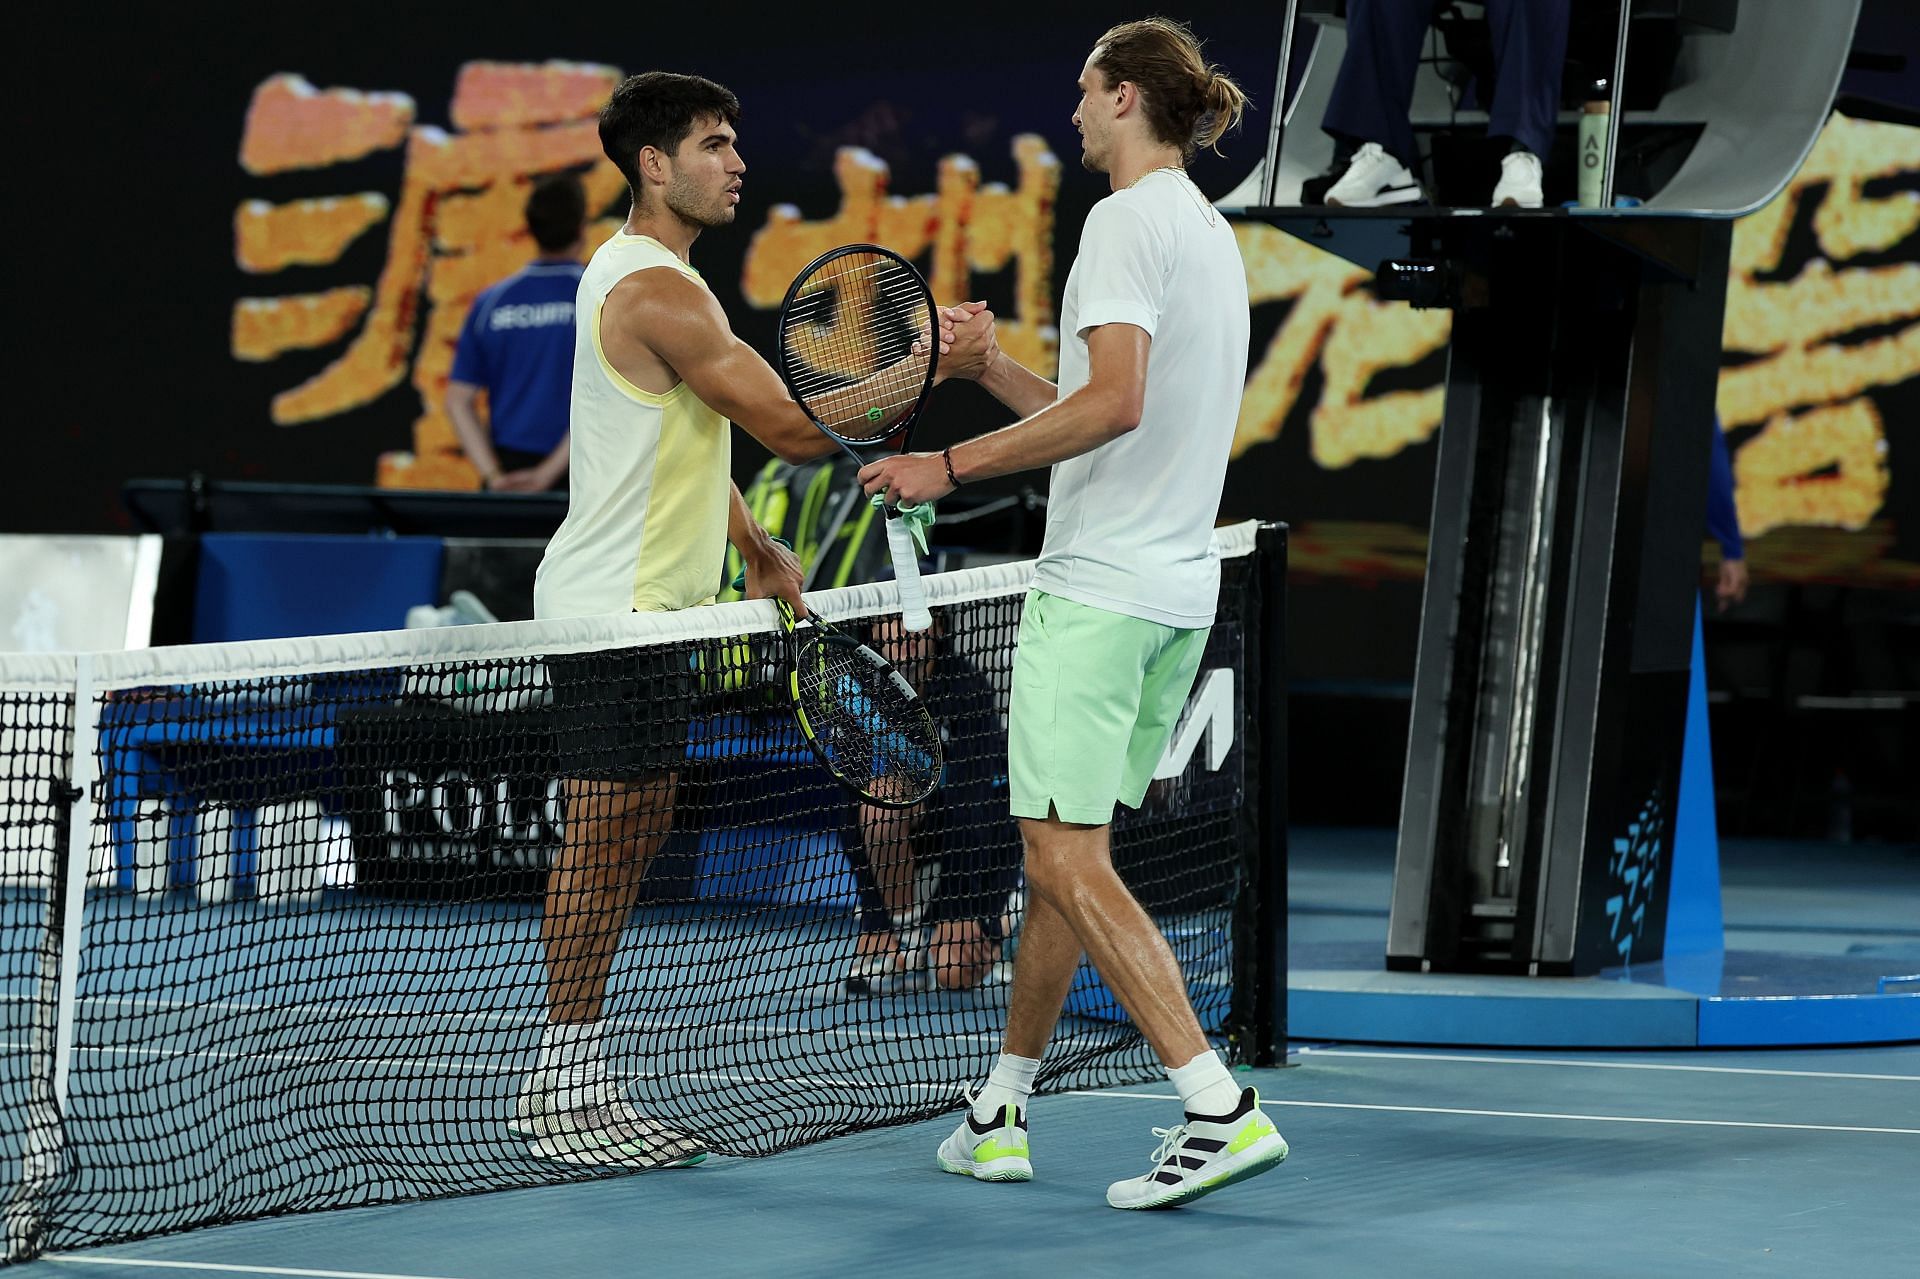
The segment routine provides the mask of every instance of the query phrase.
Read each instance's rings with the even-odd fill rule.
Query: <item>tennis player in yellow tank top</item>
[[[746,167],[737,147],[738,98],[724,87],[699,77],[651,71],[622,81],[599,116],[601,144],[631,186],[632,211],[622,231],[597,251],[583,276],[576,304],[576,347],[571,404],[571,484],[568,515],[547,549],[536,579],[535,612],[540,618],[679,609],[712,601],[729,539],[743,556],[748,597],[780,596],[802,613],[800,564],[754,522],[730,476],[730,420],[785,461],[802,462],[838,447],[811,423],[764,359],[734,334],[720,305],[689,260],[700,232],[735,220]],[[698,1163],[705,1153],[697,1139],[647,1118],[622,1097],[601,1050],[603,1004],[612,958],[647,867],[670,831],[686,725],[661,714],[658,672],[607,669],[600,663],[551,663],[567,759],[565,842],[549,878],[543,922],[548,1012],[539,1065],[518,1090],[511,1124],[537,1156],[576,1164],[644,1167]],[[984,340],[955,349],[942,341],[943,372],[966,370],[986,353]]]

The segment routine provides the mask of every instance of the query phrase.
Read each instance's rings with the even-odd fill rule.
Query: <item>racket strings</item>
[[[788,382],[811,414],[838,434],[871,440],[885,438],[922,395],[935,344],[932,307],[914,270],[891,257],[850,253],[825,264],[800,284],[782,320],[782,355]]]
[[[811,394],[878,378],[882,385],[913,386],[924,379],[929,355],[923,340],[931,337],[931,322],[920,320],[911,340],[901,343],[901,351],[877,355],[868,343],[860,350],[846,349],[858,343],[857,335],[848,335],[861,326],[875,321],[858,315],[841,320],[825,337],[810,322],[788,323],[787,344],[789,372],[798,388]]]
[[[858,268],[841,268],[838,258],[802,284],[789,320],[789,329],[804,328],[803,338],[822,355],[837,354],[841,360],[825,369],[839,376],[860,376],[910,355],[915,339],[924,335],[930,321],[930,307],[911,268],[890,259],[867,262]]]
[[[809,640],[802,643],[797,663],[799,699],[818,743],[834,770],[852,787],[878,800],[906,803],[924,796],[938,780],[942,756],[936,727],[920,701],[898,675],[856,645]]]
[[[859,380],[908,361],[924,366],[927,349],[923,340],[931,336],[931,311],[915,280],[901,267],[889,263],[893,284],[886,289],[850,288],[847,283],[822,282],[803,294],[784,322],[797,379],[819,386]]]

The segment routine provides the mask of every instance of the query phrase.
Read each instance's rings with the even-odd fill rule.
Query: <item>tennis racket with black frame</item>
[[[813,422],[861,465],[907,448],[912,429],[933,383],[938,355],[937,312],[930,289],[916,268],[899,254],[869,243],[831,249],[804,268],[790,287],[780,307],[777,371],[791,394]],[[892,503],[886,504],[886,525],[904,625],[916,632],[932,625],[911,533]]]
[[[867,802],[887,808],[908,808],[926,799],[939,784],[944,764],[940,733],[925,705],[906,678],[884,656],[814,615],[799,621],[787,601],[775,599],[787,638],[786,690],[796,722],[814,754],[841,784]]]

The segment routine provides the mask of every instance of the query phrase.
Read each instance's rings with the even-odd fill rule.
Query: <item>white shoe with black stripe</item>
[[[1345,173],[1326,190],[1325,204],[1338,207],[1367,208],[1424,202],[1425,196],[1416,178],[1402,163],[1377,143],[1368,142],[1356,151]]]
[[[1173,1208],[1276,1167],[1287,1158],[1288,1145],[1259,1107],[1259,1097],[1253,1088],[1246,1088],[1234,1112],[1221,1118],[1187,1114],[1185,1123],[1171,1129],[1155,1128],[1154,1133],[1163,1140],[1153,1156],[1154,1169],[1144,1176],[1112,1183],[1107,1192],[1108,1205],[1123,1209]]]

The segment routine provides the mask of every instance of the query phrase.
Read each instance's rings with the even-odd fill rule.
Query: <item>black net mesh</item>
[[[784,642],[764,605],[721,607],[770,619],[758,632],[560,653],[539,643],[539,623],[463,629],[472,655],[423,663],[342,656],[325,639],[266,646],[246,677],[228,645],[218,677],[174,674],[133,687],[107,678],[86,713],[98,717],[95,872],[85,900],[69,1100],[58,1176],[35,1192],[41,1245],[65,1248],[235,1219],[597,1177],[664,1162],[695,1147],[746,1157],[953,1110],[996,1053],[1022,910],[1019,833],[1007,813],[1005,712],[1026,572],[932,577],[936,624],[921,650],[896,656],[942,728],[944,784],[916,810],[863,809],[818,766],[778,695]],[[1224,1044],[1235,1021],[1233,951],[1250,837],[1247,735],[1216,720],[1146,797],[1116,822],[1116,863],[1175,945],[1204,1027]],[[1043,1091],[1143,1081],[1160,1068],[1095,975],[1083,967],[1040,1079]],[[1242,721],[1251,558],[1224,560],[1222,603],[1196,689]],[[27,1037],[40,892],[8,897],[8,1036]],[[554,1088],[588,1094],[624,1132],[620,1165],[553,1112]],[[55,824],[33,783],[9,783],[4,821],[39,838]],[[0,1134],[10,1169],[21,1166],[21,1062],[9,1054]],[[566,1023],[598,1022],[600,1078],[546,1030],[550,1005]],[[865,587],[866,610],[821,610],[850,633],[882,640],[881,592]],[[384,637],[338,637],[362,655]]]
[[[59,1170],[60,1127],[53,1086],[56,975],[60,949],[59,886],[66,855],[65,791],[71,764],[73,693],[0,688],[0,1042],[0,1161],[4,1161],[9,1258],[37,1247],[37,1203],[55,1184]]]

